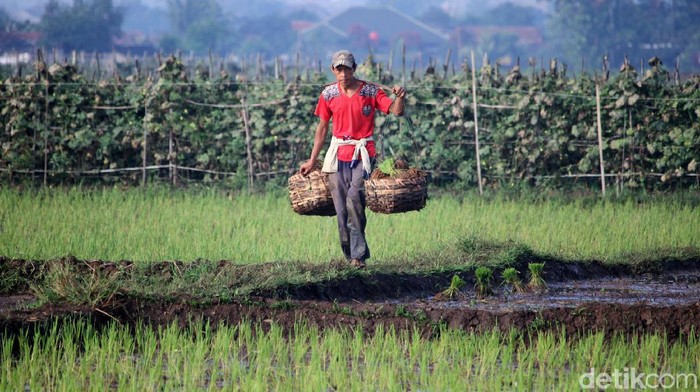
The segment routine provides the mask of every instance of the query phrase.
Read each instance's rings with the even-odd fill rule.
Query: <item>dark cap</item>
[[[345,50],[341,50],[336,52],[332,56],[331,63],[331,67],[334,68],[341,65],[346,66],[353,69],[356,65],[355,60],[353,54],[349,51]]]

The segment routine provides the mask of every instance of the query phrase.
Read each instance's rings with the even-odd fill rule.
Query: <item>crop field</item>
[[[663,388],[675,390],[697,389],[700,363],[697,327],[700,314],[700,208],[693,193],[620,199],[435,195],[423,211],[389,215],[369,213],[368,236],[373,255],[366,270],[354,270],[341,259],[334,218],[304,217],[294,214],[285,195],[234,195],[212,190],[153,189],[55,189],[39,191],[0,189],[0,390],[429,390],[553,390]],[[534,274],[543,273],[539,289],[533,289]],[[519,278],[525,291],[515,290]]]
[[[23,193],[5,189],[0,191],[0,255],[15,258],[44,260],[70,255],[83,259],[146,261],[181,260],[229,260],[239,263],[257,263],[275,261],[298,261],[324,263],[341,256],[338,244],[335,218],[295,215],[285,196],[229,196],[213,192],[186,193],[164,189],[150,190],[107,190],[87,192],[76,190]],[[386,215],[368,212],[368,234],[374,262],[380,263],[393,260],[409,260],[430,252],[436,257],[452,248],[461,238],[472,236],[499,242],[512,241],[525,244],[535,251],[570,260],[624,261],[627,255],[664,251],[673,253],[682,248],[700,247],[700,209],[681,200],[658,200],[645,203],[604,201],[511,201],[503,199],[487,200],[472,195],[460,200],[450,196],[436,197],[420,212]]]
[[[618,372],[617,381],[620,387],[692,389],[699,385],[696,376],[700,371],[700,342],[692,335],[670,343],[661,334],[649,334],[632,340],[620,335],[607,336],[601,332],[592,332],[575,339],[556,332],[491,332],[475,334],[457,330],[443,330],[435,339],[425,339],[419,333],[382,330],[368,336],[360,330],[334,329],[322,331],[298,322],[290,333],[272,324],[264,331],[247,323],[212,329],[208,324],[194,323],[187,328],[170,325],[156,330],[138,325],[133,330],[113,323],[99,330],[84,322],[71,322],[60,326],[54,323],[43,333],[30,338],[26,334],[17,338],[17,352],[13,353],[11,340],[5,340],[1,350],[0,389],[5,390],[125,390],[371,390],[394,391],[417,390],[445,391],[452,390],[579,390],[579,386],[596,388],[597,376]]]

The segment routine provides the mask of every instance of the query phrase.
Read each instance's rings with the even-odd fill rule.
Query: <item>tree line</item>
[[[493,57],[511,58],[531,56],[548,58],[557,56],[572,67],[581,68],[581,62],[592,63],[605,56],[614,64],[621,64],[625,56],[636,65],[655,55],[669,64],[677,60],[685,73],[700,69],[700,31],[695,26],[695,21],[700,20],[700,2],[692,0],[550,0],[551,12],[546,14],[534,9],[506,3],[480,14],[453,15],[433,6],[415,16],[419,20],[449,32],[463,26],[505,25],[534,26],[543,31],[544,41],[541,45],[523,47],[512,33],[496,32],[468,42],[450,40],[436,52],[451,50],[457,54],[465,44],[478,52],[489,52]],[[163,53],[191,52],[197,55],[238,53],[259,53],[269,58],[285,54],[294,55],[296,34],[292,27],[292,20],[319,21],[319,16],[307,11],[269,12],[263,16],[243,16],[226,12],[218,0],[168,0],[165,13],[169,22],[169,32],[160,38],[154,49]],[[75,0],[70,4],[49,0],[37,26],[11,21],[6,12],[0,10],[0,27],[5,31],[41,31],[40,47],[49,49],[93,51],[110,51],[113,47],[113,39],[123,33],[124,9],[115,5],[112,0]],[[275,8],[273,1],[263,3],[269,8]],[[372,48],[384,52],[386,48]],[[408,48],[417,51],[421,48]]]

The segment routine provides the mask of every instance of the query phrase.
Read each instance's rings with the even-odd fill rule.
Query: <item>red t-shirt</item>
[[[353,96],[349,97],[342,93],[337,83],[326,86],[320,95],[315,112],[317,116],[326,121],[332,120],[332,133],[334,137],[349,139],[359,139],[373,136],[375,108],[387,114],[392,101],[380,87],[360,80],[362,86]],[[338,146],[338,160],[347,162],[352,160],[354,150],[354,145]],[[376,155],[375,143],[372,141],[367,143],[367,149],[371,158]]]

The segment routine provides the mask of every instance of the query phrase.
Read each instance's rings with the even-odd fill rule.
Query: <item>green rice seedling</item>
[[[493,294],[493,291],[491,285],[491,281],[493,277],[493,271],[489,268],[484,266],[480,266],[475,270],[476,282],[475,286],[477,298],[484,298]]]
[[[510,286],[514,292],[521,293],[525,291],[522,280],[519,277],[519,273],[514,267],[510,267],[503,270],[501,277],[502,277],[502,284]]]
[[[464,281],[459,276],[455,274],[451,280],[450,286],[446,289],[441,292],[441,296],[445,298],[450,299],[454,298],[460,291],[464,285]]]
[[[388,158],[384,160],[378,165],[378,169],[383,173],[389,176],[393,176],[397,174],[397,170],[395,167],[395,163],[393,158]]]
[[[476,391],[511,390],[580,390],[592,370],[609,373],[616,370],[649,374],[673,373],[690,375],[684,378],[678,377],[675,390],[696,390],[700,341],[694,332],[671,340],[665,333],[611,334],[605,331],[590,331],[572,334],[565,331],[537,330],[501,332],[499,328],[481,333],[445,328],[432,338],[425,339],[420,329],[398,331],[389,326],[378,325],[372,334],[365,334],[364,329],[321,329],[301,321],[287,333],[274,322],[267,327],[245,322],[235,325],[220,324],[215,328],[200,320],[182,328],[177,324],[155,327],[140,324],[133,327],[112,323],[96,329],[86,320],[61,320],[42,329],[26,330],[0,343],[0,390],[325,390],[464,390],[466,379],[473,380],[468,389]]]
[[[530,271],[530,279],[528,283],[528,287],[532,290],[536,292],[541,292],[547,290],[547,286],[542,276],[543,270],[545,263],[529,263],[528,267]]]
[[[10,258],[48,260],[73,255],[79,259],[128,260],[138,264],[166,260],[228,260],[246,264],[290,260],[324,263],[340,255],[333,220],[326,217],[299,216],[291,210],[288,198],[272,194],[229,194],[214,190],[177,190],[156,186],[145,189],[50,189],[39,191],[18,191],[6,187],[0,189],[0,255]],[[598,260],[609,263],[696,257],[700,252],[700,206],[669,197],[637,203],[632,201],[563,202],[555,200],[532,201],[500,198],[481,198],[471,195],[458,198],[446,195],[435,195],[421,213],[399,214],[368,214],[372,224],[367,229],[373,245],[373,258],[378,266],[387,261],[424,260],[432,266],[461,264],[465,262],[504,263],[508,261],[531,262],[526,258],[528,248],[536,255],[545,255],[564,260]],[[525,244],[527,248],[513,248],[512,244]],[[403,263],[410,268],[414,263]]]

